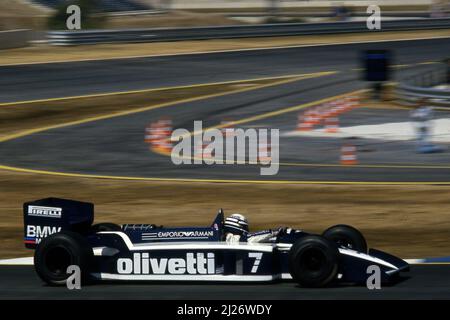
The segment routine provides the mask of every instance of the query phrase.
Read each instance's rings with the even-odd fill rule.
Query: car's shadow
[[[356,288],[367,288],[367,284],[365,283],[341,283],[333,282],[335,283],[330,283],[330,284],[323,288],[345,288],[351,287]],[[395,276],[397,277],[393,278],[388,282],[382,282],[381,285],[383,288],[390,287],[394,287],[410,279],[412,277],[410,276]],[[296,287],[301,288],[303,288],[299,285],[296,285]],[[318,289],[322,289],[322,288],[318,288]]]
[[[120,285],[127,286],[131,285],[140,286],[156,286],[160,285],[173,286],[193,286],[191,285],[211,287],[212,286],[233,286],[237,285],[246,286],[264,286],[284,284],[291,284],[296,287],[302,288],[300,285],[296,284],[292,281],[286,280],[277,280],[269,282],[257,282],[235,281],[230,282],[216,281],[201,282],[197,281],[157,281],[123,281],[101,280],[93,280],[84,286],[107,285]],[[362,288],[367,287],[366,283],[338,283],[334,282],[324,288],[337,288],[360,287]],[[389,282],[381,284],[384,287],[393,287],[410,279],[410,276],[397,276]]]

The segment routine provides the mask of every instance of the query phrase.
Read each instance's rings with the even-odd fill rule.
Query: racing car
[[[367,248],[366,240],[358,230],[346,225],[337,225],[329,228],[319,235],[285,227],[276,237],[263,243],[240,242],[232,243],[224,241],[224,214],[221,209],[209,227],[165,227],[152,224],[130,224],[118,225],[111,223],[94,224],[94,207],[92,203],[56,198],[46,198],[24,203],[24,219],[25,247],[34,250],[34,266],[39,277],[49,285],[65,285],[68,277],[67,268],[76,264],[80,269],[83,282],[95,282],[99,280],[118,281],[203,281],[266,282],[284,279],[293,280],[303,287],[324,287],[334,283],[349,284],[365,283],[368,277],[367,268],[373,265],[380,267],[382,283],[392,282],[401,271],[408,271],[409,265],[401,259],[381,251]]]

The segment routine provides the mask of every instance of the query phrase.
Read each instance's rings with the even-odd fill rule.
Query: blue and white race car
[[[83,281],[103,280],[144,281],[209,281],[266,282],[291,278],[303,287],[322,287],[335,283],[352,284],[365,283],[368,277],[367,268],[373,264],[380,268],[382,282],[391,282],[400,272],[409,270],[409,265],[401,259],[378,250],[368,249],[364,237],[357,229],[344,225],[333,226],[320,235],[311,234],[300,230],[283,228],[273,237],[263,242],[226,242],[224,232],[224,217],[222,209],[209,227],[185,227],[171,228],[149,224],[126,224],[121,226],[110,223],[93,224],[95,207],[90,203],[54,198],[47,198],[24,203],[24,230],[26,248],[35,249],[34,260],[35,270],[43,281],[51,285],[65,285],[68,276],[67,268],[72,265],[79,265]]]

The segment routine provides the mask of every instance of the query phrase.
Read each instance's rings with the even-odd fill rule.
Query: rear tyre
[[[308,235],[298,240],[291,248],[289,254],[289,271],[294,280],[303,287],[323,287],[329,284],[332,280],[336,278],[338,270],[338,261],[339,253],[336,245],[332,242],[320,236],[314,235]]]
[[[360,231],[353,227],[346,225],[336,225],[329,228],[323,232],[322,236],[327,239],[335,243],[339,246],[347,247],[347,248],[361,252],[366,253],[368,249],[366,240]]]
[[[92,225],[91,229],[93,232],[97,232],[114,231],[122,231],[121,225],[120,227],[119,225],[112,223],[100,223]]]
[[[41,279],[48,284],[54,286],[61,286],[66,284],[66,280],[71,275],[67,273],[67,268],[71,265],[76,265],[80,267],[81,273],[81,283],[87,283],[93,258],[93,252],[91,247],[87,241],[82,235],[69,231],[61,231],[43,239],[41,243],[36,248],[34,256],[34,264],[36,272]]]

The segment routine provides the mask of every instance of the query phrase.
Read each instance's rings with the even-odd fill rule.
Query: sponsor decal
[[[164,231],[148,233],[143,233],[142,236],[142,240],[163,239],[182,238],[189,239],[207,239],[210,237],[214,236],[214,230],[200,231],[196,230],[198,231]]]
[[[134,253],[132,258],[119,258],[117,261],[117,274],[163,274],[176,275],[189,274],[193,275],[200,274],[215,274],[215,264],[214,253],[186,253],[186,257],[174,258],[151,258],[148,253]]]
[[[35,206],[28,206],[28,216],[48,217],[53,218],[61,218],[62,212],[62,208],[53,207]]]
[[[134,231],[138,230],[139,231],[148,231],[156,228],[156,226],[152,224],[123,224],[122,227],[123,231],[131,230]]]
[[[61,227],[42,226],[28,225],[26,227],[26,236],[24,240],[25,245],[26,244],[39,244],[43,238],[44,238],[50,235],[61,231]]]

